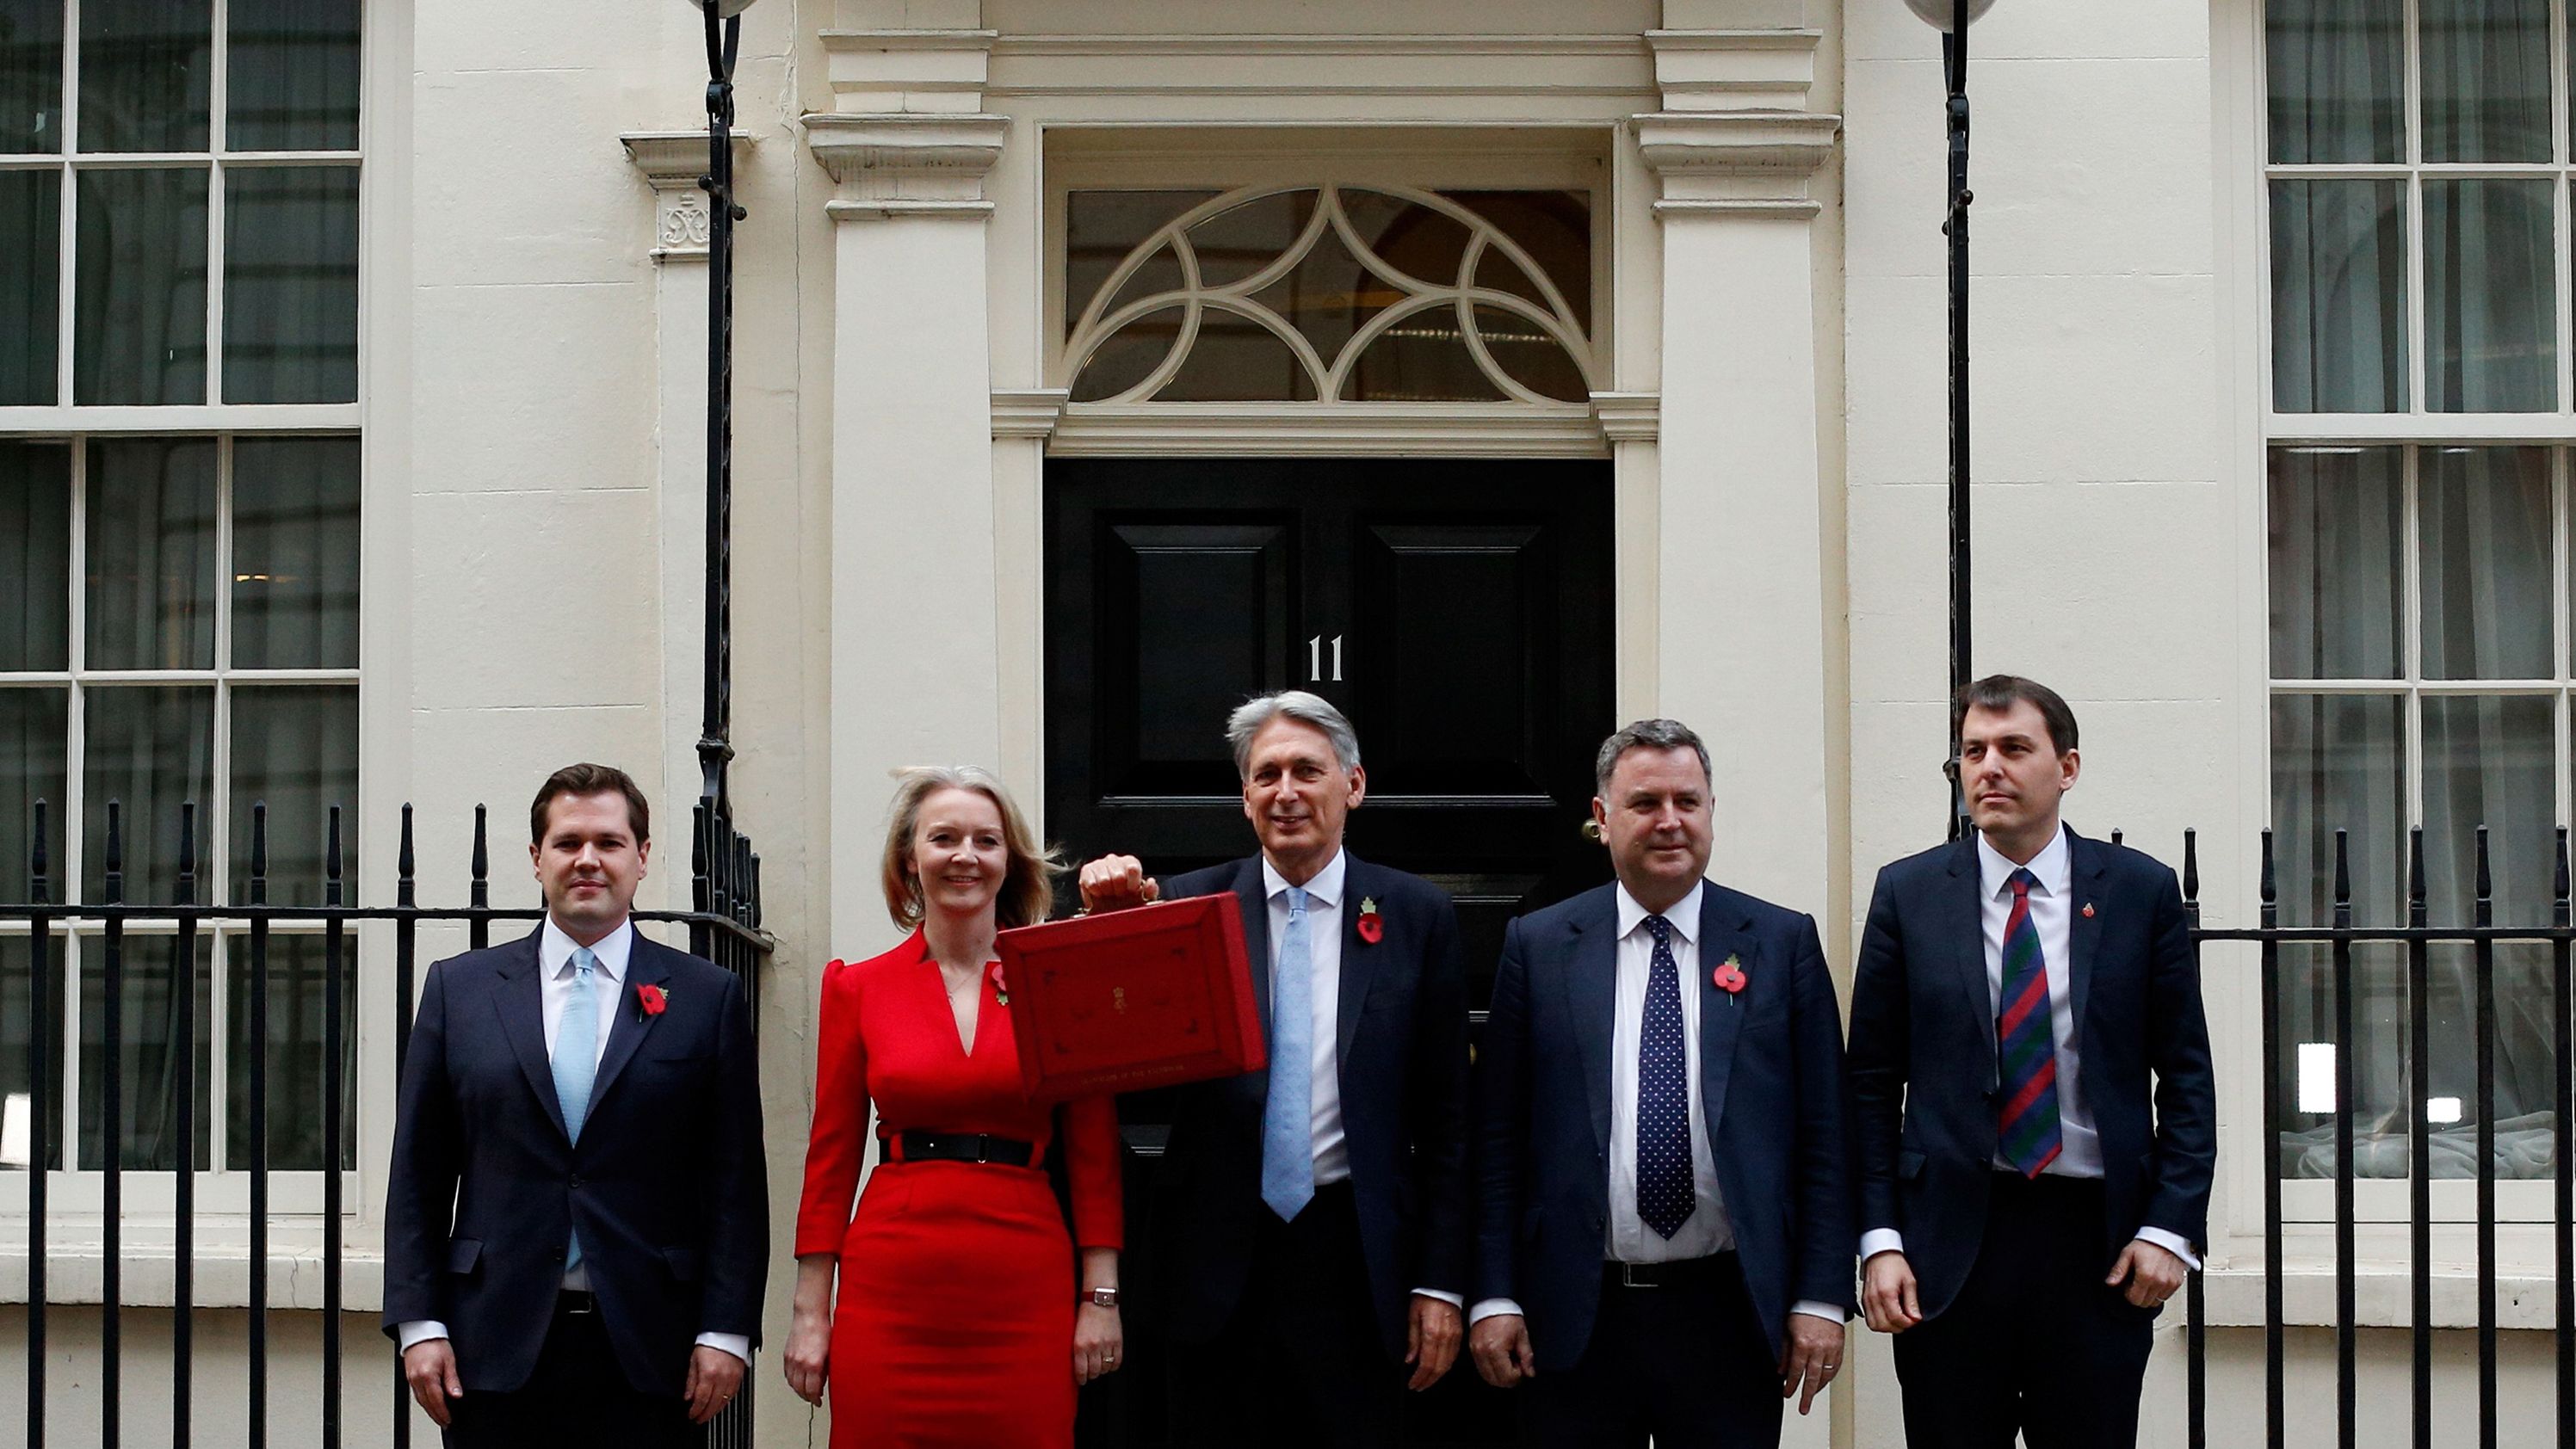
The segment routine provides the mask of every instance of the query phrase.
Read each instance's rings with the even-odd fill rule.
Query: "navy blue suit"
[[[439,1320],[449,1327],[460,1376],[469,1395],[517,1390],[535,1370],[562,1283],[567,1236],[577,1226],[591,1287],[617,1365],[634,1391],[678,1401],[698,1333],[742,1333],[757,1341],[768,1256],[767,1189],[751,1023],[743,984],[715,964],[636,936],[578,1145],[568,1138],[546,1048],[541,1003],[538,934],[436,963],[426,976],[401,1083],[387,1203],[383,1323],[389,1335],[404,1321]],[[641,1012],[636,987],[660,986],[669,1004],[658,1016]]]
[[[1979,856],[1973,835],[1888,865],[1879,874],[1860,947],[1852,1004],[1850,1076],[1862,1229],[1898,1229],[1926,1320],[1896,1335],[1909,1443],[1933,1449],[2132,1443],[2155,1310],[2135,1306],[2103,1281],[2119,1253],[2145,1225],[2203,1244],[2215,1153],[2214,1084],[2195,959],[2174,872],[2146,855],[2068,832],[2068,984],[2083,1099],[2099,1138],[2101,1179],[1997,1172],[1999,1078],[1995,1005],[1986,961]]]
[[[1508,1297],[1522,1305],[1542,1381],[1582,1360],[1601,1310],[1608,1201],[1618,916],[1614,886],[1603,886],[1513,922],[1507,930],[1476,1074],[1475,1130],[1478,1240],[1474,1301]],[[1849,1310],[1853,1301],[1851,1208],[1845,1167],[1841,1021],[1813,918],[1709,882],[1702,893],[1699,968],[1682,987],[1700,992],[1700,1104],[1745,1290],[1772,1357],[1746,1367],[1763,1378],[1777,1420],[1777,1362],[1792,1304],[1807,1299]],[[1731,954],[1740,961],[1747,983],[1733,996],[1716,986],[1711,968]]]
[[[1347,856],[1341,916],[1337,1051],[1344,1132],[1376,1347],[1390,1360],[1403,1357],[1413,1289],[1466,1292],[1470,1254],[1465,1130],[1468,1019],[1456,912],[1446,892],[1419,877]],[[1187,1341],[1212,1338],[1236,1310],[1255,1254],[1258,1229],[1276,1217],[1261,1199],[1261,1157],[1267,1070],[1179,1088],[1167,1158],[1178,1192],[1177,1223],[1163,1247],[1174,1333]],[[1271,1001],[1269,915],[1261,859],[1254,857],[1162,881],[1163,900],[1232,892],[1239,900],[1254,989],[1267,1036]],[[1359,906],[1374,899],[1384,932],[1373,944],[1358,935]]]

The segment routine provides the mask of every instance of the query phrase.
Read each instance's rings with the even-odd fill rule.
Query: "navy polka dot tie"
[[[1654,941],[1640,1040],[1636,1159],[1637,1205],[1641,1221],[1668,1240],[1692,1214],[1695,1203],[1678,964],[1670,947],[1672,924],[1659,914],[1645,919]]]

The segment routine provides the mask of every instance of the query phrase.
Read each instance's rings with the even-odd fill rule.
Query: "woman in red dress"
[[[1115,1106],[1108,1098],[1072,1102],[1060,1116],[1023,1096],[1006,990],[993,949],[996,930],[1044,919],[1053,864],[998,781],[977,768],[908,771],[892,808],[882,878],[896,924],[916,928],[900,947],[868,961],[829,964],[822,987],[815,1106],[795,1241],[798,1271],[784,1370],[794,1391],[816,1404],[830,1385],[834,1448],[1071,1449],[1076,1387],[1118,1366],[1122,1341],[1116,1294],[1122,1213]],[[1049,1149],[1063,1152],[1072,1190],[1072,1241],[1042,1165]],[[883,1152],[852,1217],[873,1102]]]

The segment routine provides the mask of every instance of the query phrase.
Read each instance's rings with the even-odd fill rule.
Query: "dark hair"
[[[531,839],[534,844],[543,844],[551,801],[560,795],[587,796],[614,791],[622,794],[627,801],[632,831],[639,844],[650,840],[649,805],[644,793],[630,775],[615,767],[591,763],[576,763],[553,772],[539,789],[531,805]]]
[[[2021,676],[1996,673],[1964,685],[1952,699],[1951,738],[1956,750],[1967,713],[1973,708],[2004,712],[2017,703],[2029,702],[2041,715],[2056,753],[2063,755],[2078,748],[2077,719],[2063,697],[2047,686]]]
[[[1609,783],[1619,758],[1631,749],[1670,750],[1688,748],[1696,754],[1703,769],[1704,778],[1714,784],[1709,753],[1699,736],[1687,726],[1671,719],[1655,718],[1635,722],[1615,732],[1605,740],[1596,758],[1596,793],[1606,799],[1609,791]]]

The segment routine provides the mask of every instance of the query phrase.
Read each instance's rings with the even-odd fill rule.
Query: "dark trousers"
[[[2134,1307],[2103,1280],[2110,1267],[2103,1240],[2104,1194],[2099,1180],[1995,1174],[1980,1252],[1957,1299],[1939,1315],[1895,1336],[1892,1349],[1902,1388],[1907,1441],[1915,1449],[2009,1449],[2018,1433],[2031,1449],[2125,1449],[2135,1443],[2141,1385],[2152,1342],[2154,1312]]]
[[[596,1308],[574,1311],[569,1295],[554,1316],[538,1360],[526,1385],[508,1392],[469,1392],[451,1402],[451,1424],[443,1436],[448,1449],[564,1449],[583,1444],[609,1444],[621,1449],[684,1449],[697,1433],[688,1422],[685,1399],[644,1394],[630,1387]]]
[[[1353,1194],[1347,1182],[1324,1186],[1293,1222],[1281,1223],[1266,1214],[1242,1297],[1223,1329],[1205,1344],[1174,1344],[1171,1439],[1174,1445],[1276,1446],[1283,1449],[1390,1449],[1396,1444],[1405,1369],[1382,1352],[1365,1269]]]
[[[1657,1265],[1659,1286],[1631,1287],[1618,1264],[1607,1265],[1593,1334],[1571,1369],[1541,1372],[1519,1388],[1524,1441],[1550,1449],[1644,1449],[1650,1438],[1657,1449],[1729,1449],[1778,1443],[1783,1407],[1777,1364],[1744,1285],[1738,1256],[1730,1252],[1681,1264]]]

